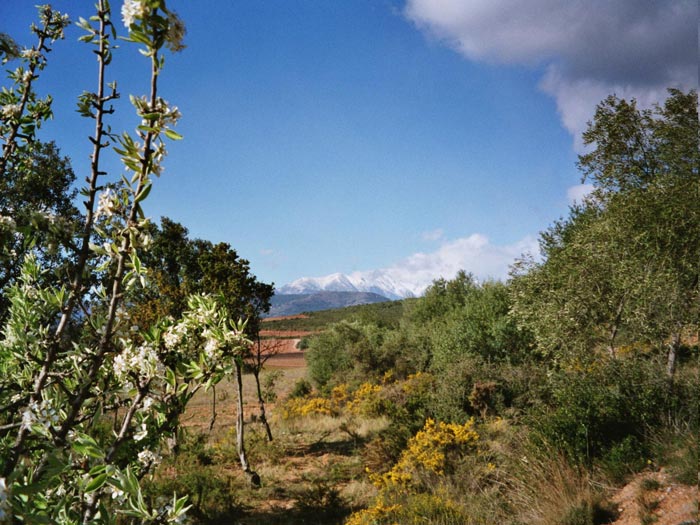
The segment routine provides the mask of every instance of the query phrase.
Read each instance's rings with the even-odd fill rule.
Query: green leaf
[[[182,140],[183,136],[171,129],[166,129],[165,131],[165,135],[172,140]]]
[[[143,200],[147,198],[152,188],[152,183],[148,182],[144,187],[135,198],[135,203],[139,203],[143,201]]]
[[[86,486],[85,491],[87,493],[93,492],[98,489],[102,487],[106,482],[108,477],[108,473],[102,473],[96,477]]]

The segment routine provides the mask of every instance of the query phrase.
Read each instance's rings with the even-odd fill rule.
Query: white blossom
[[[1,109],[0,108],[0,113],[3,119],[7,120],[19,117],[22,109],[21,104],[17,103],[15,104],[9,104],[3,105]]]
[[[102,216],[110,217],[117,211],[118,207],[116,200],[116,193],[110,188],[108,188],[101,193],[98,202],[98,206],[95,215],[96,219]]]
[[[27,407],[22,414],[22,421],[21,426],[25,429],[29,429],[37,420],[35,415],[31,408]]]
[[[148,431],[146,423],[141,423],[140,427],[140,430],[134,434],[133,439],[136,441],[140,441],[147,437],[148,433]]]
[[[124,24],[128,29],[134,24],[136,20],[144,17],[147,13],[147,5],[141,0],[125,0],[121,10],[122,18]]]
[[[7,229],[13,229],[17,226],[13,218],[9,216],[6,216],[0,215],[0,227],[3,227]]]
[[[143,401],[143,409],[145,410],[149,410],[154,403],[155,401],[152,397],[148,396],[146,396]]]
[[[21,51],[21,57],[27,59],[31,60],[33,59],[37,59],[41,57],[41,53],[37,50],[33,48],[29,49],[25,49]]]
[[[38,424],[48,429],[59,422],[59,417],[57,412],[46,400],[42,400],[41,405],[35,401],[30,402],[29,406],[25,408],[22,414],[22,420],[21,427],[29,430],[33,425]]]
[[[204,351],[206,355],[209,359],[214,359],[215,354],[219,347],[219,342],[213,338],[209,338],[205,346]]]
[[[157,454],[148,449],[146,449],[138,453],[138,460],[143,466],[148,467],[151,465],[156,464],[160,462],[161,457]]]
[[[115,357],[113,363],[113,368],[115,375],[118,379],[123,381],[129,379],[129,376],[133,374],[140,378],[144,383],[158,376],[163,374],[165,369],[157,354],[155,348],[148,344],[143,344],[136,348],[132,346],[128,347],[120,354]]]
[[[109,492],[111,492],[111,497],[112,499],[123,500],[125,496],[125,492],[119,488],[114,486],[110,486],[108,489]]]

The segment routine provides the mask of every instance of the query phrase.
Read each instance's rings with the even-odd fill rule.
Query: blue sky
[[[576,139],[598,100],[613,91],[648,105],[661,99],[667,85],[697,86],[697,27],[692,35],[686,21],[691,13],[697,21],[697,2],[599,2],[535,0],[531,2],[432,0],[274,1],[168,1],[187,24],[186,50],[168,58],[161,83],[161,96],[179,107],[184,115],[178,129],[186,139],[170,145],[164,171],[146,204],[147,213],[156,220],[164,215],[184,224],[192,236],[231,243],[261,280],[282,285],[299,277],[407,266],[406,261],[429,260],[432,273],[451,273],[458,265],[483,276],[503,277],[508,262],[523,249],[533,249],[537,233],[566,212],[573,189],[581,182],[574,163],[581,143]],[[79,180],[87,174],[90,124],[74,112],[76,96],[95,85],[90,47],[76,43],[80,31],[73,26],[56,46],[37,90],[55,95],[55,119],[43,131],[70,157]],[[131,45],[124,43],[117,56],[110,77],[117,79],[123,98],[112,126],[117,130],[136,125],[126,94],[145,93],[148,64]],[[34,1],[0,1],[0,30],[31,46],[26,28],[35,18]],[[52,4],[73,17],[88,16],[91,3],[63,0]],[[465,240],[478,235],[480,252]],[[118,164],[113,163],[112,176],[118,176]]]

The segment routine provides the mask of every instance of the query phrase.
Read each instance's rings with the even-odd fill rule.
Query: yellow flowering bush
[[[382,391],[382,386],[365,382],[353,393],[352,398],[346,403],[346,411],[351,414],[358,415],[373,416],[378,415],[381,407],[381,400],[380,396]]]
[[[383,474],[372,474],[370,478],[378,488],[405,487],[413,481],[415,473],[422,469],[429,472],[440,475],[444,473],[447,451],[475,447],[479,437],[473,429],[473,420],[469,421],[463,425],[452,423],[436,422],[429,418],[422,429],[408,442],[407,447],[402,453],[397,463],[387,472]]]
[[[350,396],[348,385],[345,383],[341,383],[332,389],[330,397],[332,405],[336,412],[339,412],[347,403]]]
[[[323,398],[313,397],[311,398],[292,398],[286,401],[282,407],[282,415],[283,419],[293,419],[306,416],[315,415],[333,415],[331,400]]]
[[[372,507],[355,512],[346,520],[345,525],[371,525],[383,523],[392,523],[392,519],[401,508],[399,504],[388,505],[380,498],[377,499]]]
[[[466,512],[448,496],[440,493],[436,494],[424,494],[415,494],[405,495],[394,503],[388,504],[382,497],[378,497],[373,506],[354,513],[346,520],[345,525],[420,525],[427,523],[464,524],[472,522]]]
[[[427,390],[434,380],[434,376],[431,374],[422,372],[418,372],[410,375],[401,384],[401,390],[406,394],[411,395],[417,393],[421,394],[427,391]]]

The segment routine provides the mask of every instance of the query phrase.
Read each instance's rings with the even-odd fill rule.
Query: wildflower
[[[130,28],[135,23],[136,19],[142,19],[147,13],[147,7],[143,1],[139,0],[125,0],[121,10],[122,17],[125,27]]]

